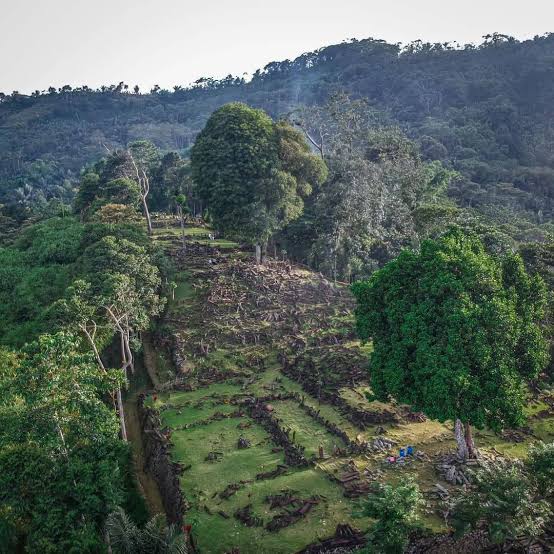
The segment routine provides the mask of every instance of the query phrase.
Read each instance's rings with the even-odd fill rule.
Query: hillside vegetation
[[[538,223],[552,217],[554,177],[551,141],[554,98],[554,34],[522,42],[494,33],[480,45],[430,44],[419,41],[404,47],[372,39],[346,42],[301,55],[297,59],[270,63],[248,82],[230,76],[222,80],[202,79],[189,88],[177,86],[172,92],[155,87],[151,92],[139,91],[126,84],[110,85],[94,91],[85,86],[72,89],[68,86],[27,96],[16,93],[0,97],[0,176],[4,200],[25,184],[44,192],[47,197],[68,195],[66,179],[74,183],[82,166],[94,160],[108,148],[123,147],[133,140],[148,139],[164,150],[188,151],[212,111],[229,101],[241,101],[265,110],[273,117],[287,116],[302,106],[322,105],[336,92],[344,92],[355,98],[367,99],[369,108],[393,124],[397,124],[420,143],[425,159],[440,160],[461,173],[464,178],[451,187],[450,194],[464,206],[478,206],[489,211],[507,210],[520,212]]]
[[[352,517],[360,500],[378,483],[397,483],[400,478],[414,477],[425,498],[424,522],[431,530],[444,531],[449,498],[461,494],[461,482],[447,476],[448,459],[455,444],[451,422],[433,421],[405,405],[368,399],[369,386],[365,359],[372,346],[361,346],[353,332],[353,298],[346,287],[334,284],[312,271],[274,260],[261,267],[252,265],[249,255],[230,245],[223,248],[214,241],[203,241],[211,229],[187,227],[187,250],[182,252],[178,229],[169,221],[155,230],[155,238],[177,262],[175,295],[152,337],[155,356],[150,358],[149,369],[157,384],[145,403],[159,412],[161,427],[166,429],[172,459],[181,466],[181,489],[190,506],[186,518],[193,523],[194,536],[202,552],[221,553],[237,548],[241,552],[296,552],[314,542],[332,537],[338,524],[366,530],[368,522]],[[554,438],[554,396],[529,392],[526,400],[528,423],[525,430],[477,431],[475,440],[480,450],[480,464],[486,465],[501,456],[513,460],[525,458],[530,446],[538,439],[548,442]],[[471,541],[438,545],[433,552],[471,552]],[[410,445],[416,454],[392,465],[385,460]]]
[[[202,80],[190,88],[141,94],[121,84],[96,91],[66,87],[27,97],[16,93],[0,98],[0,552],[120,554],[257,553],[467,554],[492,552],[547,553],[554,541],[554,266],[552,113],[554,34],[522,43],[495,33],[478,47],[414,43],[404,48],[373,40],[347,42],[264,68],[248,82],[238,79]]]

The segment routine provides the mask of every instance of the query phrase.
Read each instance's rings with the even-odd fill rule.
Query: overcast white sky
[[[222,77],[230,73],[237,75],[248,74],[272,61],[293,58],[304,52],[350,38],[380,38],[392,42],[407,42],[419,38],[430,41],[480,42],[482,35],[496,31],[526,39],[554,30],[554,0],[206,0],[0,0],[0,91],[28,92],[53,86],[86,84],[92,87],[124,81],[132,86],[138,84],[144,89],[156,84],[169,88],[176,84],[185,85],[202,76]]]

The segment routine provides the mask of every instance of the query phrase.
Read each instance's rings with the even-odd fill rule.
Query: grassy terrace
[[[226,418],[208,422],[208,418],[216,414],[231,414],[237,408],[229,403],[232,398],[261,392],[269,384],[274,382],[276,370],[267,370],[260,379],[247,388],[228,383],[216,384],[190,392],[175,392],[158,395],[157,401],[149,400],[160,412],[164,424],[172,429],[172,456],[185,467],[190,466],[181,477],[182,488],[192,507],[187,514],[188,521],[193,523],[195,536],[202,552],[225,552],[238,545],[241,552],[295,552],[310,542],[332,535],[337,524],[349,521],[359,526],[360,522],[352,519],[352,503],[344,498],[340,486],[329,479],[322,467],[288,468],[286,474],[263,480],[256,480],[256,474],[272,471],[284,463],[283,452],[278,450],[265,429],[247,416]],[[283,491],[292,491],[297,498],[309,498],[315,494],[323,497],[306,518],[278,532],[270,532],[261,525],[248,527],[232,515],[239,509],[251,504],[253,514],[266,524],[282,510],[270,509],[266,496],[279,494]],[[310,417],[293,401],[280,401],[272,404],[275,416],[282,420],[284,426],[296,432],[295,443],[305,446],[307,456],[315,455],[321,443],[329,453],[335,443],[342,444]],[[242,482],[241,488],[227,500],[218,496],[228,485]],[[248,440],[251,446],[243,449],[238,448],[239,437]],[[215,460],[210,460],[210,453],[215,453]],[[282,391],[287,387],[279,383]],[[298,387],[294,383],[290,391]],[[313,398],[310,403],[318,404]]]
[[[182,489],[191,509],[185,514],[201,553],[220,554],[237,547],[241,553],[292,553],[317,540],[332,536],[338,523],[349,523],[364,530],[371,522],[352,518],[358,500],[345,497],[345,486],[336,480],[355,467],[365,481],[397,481],[403,474],[415,475],[428,502],[425,523],[434,530],[443,530],[442,505],[433,491],[437,482],[455,492],[455,487],[442,481],[434,467],[439,457],[454,448],[452,424],[432,421],[413,422],[406,418],[406,407],[367,400],[368,386],[358,376],[353,386],[350,376],[340,377],[351,356],[362,354],[364,361],[371,352],[371,345],[361,346],[351,335],[352,318],[346,305],[324,300],[320,291],[317,275],[299,269],[286,283],[267,270],[263,270],[259,281],[240,281],[249,277],[249,265],[241,275],[232,263],[243,256],[230,241],[208,239],[209,228],[186,227],[187,243],[212,247],[201,253],[186,254],[177,265],[175,298],[169,300],[162,335],[178,337],[177,347],[185,361],[181,371],[194,390],[161,392],[147,400],[159,410],[164,425],[171,429],[172,458],[186,468],[181,477]],[[541,399],[529,400],[529,430],[510,436],[479,429],[475,436],[478,447],[485,453],[498,453],[510,457],[524,457],[530,444],[539,439],[551,441],[554,437],[554,409]],[[375,414],[387,412],[397,416],[395,420],[358,427],[337,405],[321,402],[297,379],[283,374],[278,354],[301,352],[314,366],[323,388],[330,388],[351,408]],[[257,480],[257,474],[270,472],[283,465],[286,457],[267,430],[245,410],[238,414],[243,399],[285,395],[285,399],[270,400],[272,416],[312,463],[306,467],[287,467],[284,474]],[[345,448],[345,442],[317,420],[322,418],[345,433],[350,441],[369,441],[382,436],[398,443],[389,453],[409,444],[425,456],[399,467],[384,463],[388,452],[371,452],[359,455],[334,453],[334,446]],[[276,532],[265,528],[275,516],[286,513],[283,508],[271,509],[266,497],[287,491],[302,502],[317,495],[318,502],[303,518]],[[160,384],[171,380],[176,374],[167,348],[157,346],[151,361]],[[156,228],[156,240],[171,253],[180,250],[181,231],[178,227]],[[251,526],[235,517],[236,511],[250,509]],[[237,490],[227,498],[223,493],[231,484],[238,484]],[[248,440],[249,448],[238,448],[240,438]],[[312,417],[306,407],[318,411],[318,418]],[[314,460],[322,446],[325,458]],[[205,260],[219,255],[215,266]],[[278,304],[269,302],[272,293]]]

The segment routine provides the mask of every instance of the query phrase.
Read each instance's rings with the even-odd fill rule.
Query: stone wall
[[[142,437],[145,465],[144,470],[154,478],[158,486],[168,522],[182,526],[186,507],[186,503],[181,491],[179,478],[180,470],[180,465],[171,461],[168,440],[161,431],[161,422],[155,410],[144,405],[144,395],[139,395],[137,408]]]

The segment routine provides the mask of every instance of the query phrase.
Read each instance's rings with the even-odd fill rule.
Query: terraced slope
[[[147,347],[150,368],[158,385],[145,402],[158,410],[171,448],[171,458],[181,466],[180,485],[190,507],[185,518],[192,525],[194,538],[203,553],[241,552],[290,553],[333,535],[338,524],[348,524],[363,530],[371,523],[352,517],[359,497],[368,493],[374,481],[395,481],[400,475],[415,474],[428,501],[426,524],[435,531],[443,529],[443,489],[455,493],[458,484],[446,482],[445,465],[454,446],[451,425],[427,420],[422,414],[412,413],[407,407],[368,400],[366,361],[371,347],[359,345],[353,333],[352,300],[349,291],[309,271],[274,260],[259,268],[232,242],[207,240],[208,229],[187,228],[187,247],[183,253],[177,228],[157,229],[157,238],[170,252],[178,268],[175,298],[170,300],[166,315]],[[524,456],[529,444],[538,439],[551,440],[554,436],[554,398],[543,396],[529,399],[529,428],[496,435],[485,431],[475,434],[485,460],[496,455]],[[416,454],[402,463],[388,464],[385,457],[410,444]]]

